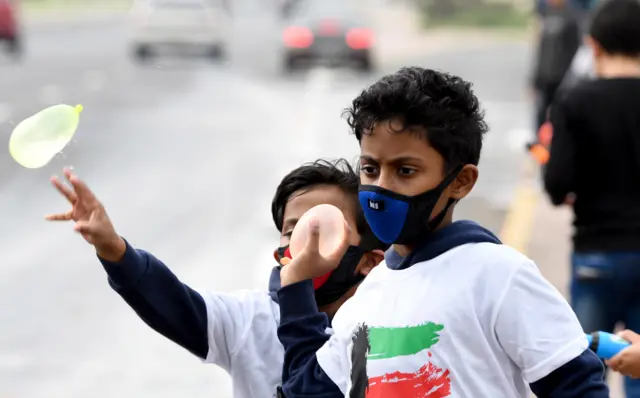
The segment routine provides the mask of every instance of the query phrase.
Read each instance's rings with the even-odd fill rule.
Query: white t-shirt
[[[541,274],[533,262],[512,248],[490,243],[476,243],[459,246],[433,259],[402,270],[391,270],[384,263],[374,269],[360,286],[355,295],[344,304],[333,319],[333,336],[316,354],[319,364],[345,395],[350,390],[352,359],[360,350],[352,350],[365,329],[368,333],[368,347],[365,364],[370,386],[367,396],[388,398],[424,396],[430,391],[438,391],[437,397],[485,397],[498,398],[529,397],[529,384],[539,380],[581,354],[587,347],[587,340],[574,313],[564,298]]]
[[[232,379],[234,398],[270,398],[276,396],[277,387],[281,384],[284,349],[277,336],[277,329],[279,322],[279,306],[271,298],[267,292],[242,291],[226,294],[209,291],[199,291],[206,304],[207,312],[209,352],[204,362],[218,365],[229,373]]]

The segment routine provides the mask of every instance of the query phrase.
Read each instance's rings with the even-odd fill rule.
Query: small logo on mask
[[[368,202],[368,207],[373,210],[378,211],[383,211],[384,209],[384,202],[382,201],[377,201],[369,199]]]

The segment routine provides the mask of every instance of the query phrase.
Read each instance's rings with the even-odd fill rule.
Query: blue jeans
[[[613,252],[581,253],[577,252],[572,255],[571,304],[585,332],[591,332],[600,330],[611,332],[619,321],[628,329],[640,332],[640,252]],[[625,378],[624,385],[627,398],[640,398],[640,380]]]

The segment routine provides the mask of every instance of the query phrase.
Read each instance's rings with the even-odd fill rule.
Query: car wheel
[[[147,62],[152,58],[153,54],[151,49],[150,46],[146,45],[137,45],[134,50],[134,56],[136,60],[137,61],[141,63],[146,63]]]
[[[224,46],[220,44],[212,46],[208,52],[208,56],[213,60],[222,60],[226,58],[226,50]]]
[[[358,69],[363,72],[368,73],[373,71],[373,64],[370,57],[366,57],[362,58],[359,62]]]
[[[8,51],[16,58],[20,58],[22,55],[22,47],[21,42],[18,37],[15,37],[8,39],[7,44]]]
[[[295,57],[291,56],[286,56],[284,62],[283,68],[285,73],[290,74],[295,72],[298,68],[298,61]]]

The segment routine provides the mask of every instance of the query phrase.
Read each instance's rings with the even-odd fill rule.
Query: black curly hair
[[[628,57],[635,57],[640,56],[640,2],[637,0],[607,0],[600,5],[596,10],[592,19],[589,34],[608,53],[614,55],[620,55]]]
[[[445,173],[462,164],[479,164],[483,136],[488,129],[479,101],[472,89],[472,84],[457,76],[442,72],[418,67],[404,67],[395,73],[385,76],[362,92],[344,112],[348,123],[359,142],[364,135],[370,133],[376,123],[389,120],[396,119],[403,123],[403,128],[397,132],[406,130],[420,134],[445,159]]]
[[[372,232],[367,223],[359,201],[357,197],[360,180],[359,176],[346,159],[329,160],[319,159],[313,162],[307,163],[293,170],[285,176],[277,188],[273,199],[271,208],[273,220],[278,231],[282,232],[285,208],[294,193],[304,190],[309,190],[319,185],[330,185],[338,187],[346,194],[351,197],[356,208],[356,226],[361,239],[359,246],[367,251],[376,249],[385,250],[390,246],[378,240]]]

